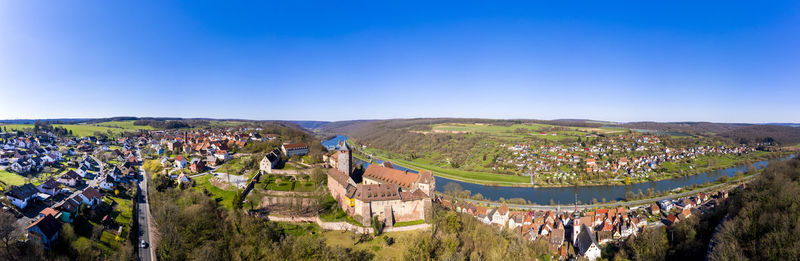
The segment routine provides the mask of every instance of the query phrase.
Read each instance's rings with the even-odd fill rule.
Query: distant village
[[[720,155],[735,155],[739,156],[754,152],[756,148],[745,145],[740,145],[736,147],[718,146],[698,146],[692,147],[670,148],[663,145],[657,136],[623,134],[602,138],[591,134],[586,136],[595,140],[591,142],[576,142],[570,145],[532,143],[510,144],[500,144],[499,146],[507,149],[508,155],[499,157],[495,160],[496,165],[492,168],[496,170],[502,166],[509,166],[527,176],[536,176],[548,182],[562,182],[576,179],[586,173],[597,173],[612,174],[624,177],[635,178],[648,178],[654,175],[663,164],[669,162],[677,162],[687,159],[694,159],[701,156]],[[687,168],[692,169],[693,165]]]

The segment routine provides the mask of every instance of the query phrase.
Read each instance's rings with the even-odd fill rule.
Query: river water
[[[728,168],[694,175],[663,180],[625,185],[576,186],[564,187],[513,187],[489,186],[458,181],[436,176],[436,191],[444,192],[444,187],[450,183],[456,183],[466,190],[470,190],[473,194],[480,193],[487,200],[497,200],[501,197],[506,199],[517,198],[522,198],[536,204],[547,205],[552,201],[557,204],[571,204],[577,199],[583,204],[590,204],[593,198],[601,202],[604,197],[607,201],[616,200],[622,200],[628,191],[646,193],[647,189],[652,189],[656,191],[666,191],[678,188],[715,181],[724,176],[733,177],[737,171],[746,172],[746,165]],[[792,158],[791,157],[760,161],[753,164],[756,169],[764,168],[771,162],[783,161]]]
[[[593,198],[601,202],[604,197],[608,201],[614,200],[621,201],[629,190],[638,195],[639,191],[646,193],[648,188],[657,191],[665,191],[715,181],[722,177],[732,177],[739,171],[746,172],[746,165],[739,166],[712,171],[689,176],[656,181],[626,185],[574,186],[566,187],[521,187],[491,186],[464,182],[436,176],[436,191],[443,192],[446,185],[450,183],[458,183],[464,190],[469,190],[474,194],[479,193],[486,199],[491,200],[522,198],[536,204],[543,205],[549,205],[551,201],[557,204],[572,204],[577,199],[583,204],[590,204]],[[761,161],[752,164],[757,169],[765,168],[770,162],[784,161],[794,156],[794,155],[788,157]],[[355,164],[359,164],[366,168],[370,163],[354,157]],[[417,171],[394,165],[395,169],[417,173]],[[379,160],[374,161],[378,164],[383,163]]]

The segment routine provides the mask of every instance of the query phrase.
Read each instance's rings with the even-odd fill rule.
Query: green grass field
[[[134,125],[134,120],[129,120],[131,121],[115,121],[105,122],[94,124],[94,125],[106,127],[119,128],[130,130],[140,130],[138,129],[147,130],[152,130],[153,128],[152,126],[146,125],[139,125],[141,126]]]
[[[397,222],[394,225],[394,227],[396,227],[410,226],[414,225],[423,224],[426,222],[423,220],[413,220],[415,221]]]
[[[117,204],[117,209],[118,215],[113,219],[119,224],[126,225],[130,223],[132,212],[132,200],[128,199],[125,199],[117,197],[109,196],[108,198]]]
[[[25,178],[15,173],[11,172],[7,170],[0,170],[0,180],[8,186],[19,186],[24,184],[25,182]]]
[[[113,121],[109,122],[89,124],[52,124],[56,127],[62,127],[72,131],[74,136],[81,137],[94,135],[95,132],[108,133],[109,131],[115,135],[125,132],[134,132],[140,129],[146,130],[153,129],[151,126],[134,126],[132,121]],[[9,131],[14,130],[29,130],[33,128],[33,124],[3,124],[2,127],[6,127]]]
[[[198,177],[194,179],[195,185],[194,189],[201,191],[205,188],[208,191],[212,194],[212,197],[218,200],[220,205],[228,209],[232,209],[232,202],[236,192],[231,190],[224,190],[217,187],[210,183],[209,179],[213,177],[212,175],[203,175],[205,176]]]

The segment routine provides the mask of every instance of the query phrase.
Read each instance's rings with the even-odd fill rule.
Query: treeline
[[[721,133],[720,135],[740,143],[746,143],[750,144],[754,143],[769,142],[778,145],[792,145],[800,143],[800,128],[788,126],[764,125],[753,125],[735,129],[727,132]]]
[[[135,126],[150,126],[157,129],[170,129],[189,128],[194,126],[183,120],[167,120],[163,121],[159,120],[137,120],[132,124]]]
[[[614,260],[800,260],[800,193],[800,159],[796,158],[786,162],[770,164],[757,179],[750,183],[745,188],[732,191],[728,200],[723,202],[710,213],[692,216],[671,227],[648,228],[638,236],[631,237],[620,245],[611,245],[604,252],[604,257]]]
[[[696,122],[633,122],[629,123],[625,123],[618,126],[627,128],[671,132],[678,132],[696,135],[699,134],[720,133],[730,131],[747,125],[746,124],[728,123],[697,122]]]
[[[714,238],[715,245],[709,255],[709,260],[800,260],[800,157],[786,162],[770,165],[758,179],[750,184],[744,189],[733,194],[724,208],[731,218],[723,223]]]

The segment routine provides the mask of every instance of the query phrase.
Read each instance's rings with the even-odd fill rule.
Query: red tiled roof
[[[419,177],[419,174],[413,173],[385,167],[372,164],[374,165],[369,165],[364,173],[364,177],[374,179],[382,182],[391,183],[397,185],[406,189],[410,189],[412,187],[413,183],[417,181]]]
[[[294,149],[300,149],[307,148],[307,145],[304,143],[297,143],[293,144],[287,144],[283,145],[285,149],[289,150]]]
[[[44,209],[39,213],[44,216],[51,215],[55,217],[59,212],[60,211],[57,211],[52,208],[49,207]]]
[[[101,196],[100,192],[95,189],[90,187],[90,188],[85,189],[82,193],[87,198],[91,199],[92,198],[102,199],[102,194]]]

